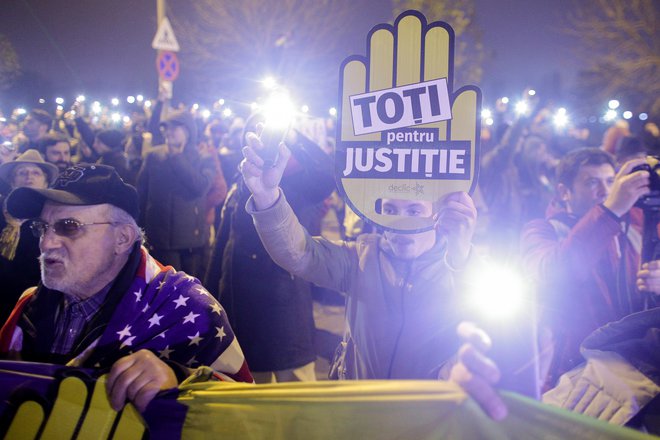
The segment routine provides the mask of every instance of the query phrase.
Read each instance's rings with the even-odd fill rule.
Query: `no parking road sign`
[[[176,80],[179,74],[180,66],[177,56],[174,52],[166,51],[160,51],[156,61],[156,65],[160,78],[165,81],[172,81]]]

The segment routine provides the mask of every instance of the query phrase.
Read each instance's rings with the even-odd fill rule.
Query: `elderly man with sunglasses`
[[[31,218],[32,232],[39,237],[41,277],[40,284],[24,293],[0,333],[0,352],[3,356],[26,361],[45,362],[109,370],[107,385],[111,405],[119,410],[128,399],[142,411],[160,390],[174,387],[191,373],[190,369],[204,365],[210,365],[218,377],[228,380],[252,381],[241,350],[233,334],[224,311],[216,300],[192,277],[161,264],[149,255],[143,245],[143,236],[136,223],[138,216],[138,200],[136,190],[123,182],[113,168],[101,165],[76,165],[65,170],[50,189],[18,188],[7,199],[7,210],[16,218]]]

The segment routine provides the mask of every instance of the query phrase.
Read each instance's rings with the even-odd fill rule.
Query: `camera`
[[[645,209],[656,207],[660,207],[660,161],[655,157],[654,164],[652,165],[648,163],[636,166],[631,170],[631,174],[637,171],[647,171],[650,176],[649,186],[650,192],[642,197],[636,202],[636,206]]]

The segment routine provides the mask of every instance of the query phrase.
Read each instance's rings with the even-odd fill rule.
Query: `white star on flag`
[[[145,306],[142,311],[142,313],[144,313],[148,310],[149,306],[148,304],[145,304]]]
[[[166,284],[165,281],[161,281],[159,284],[158,290],[159,288],[159,290],[162,289],[165,284]]]
[[[125,347],[128,346],[132,346],[132,344],[136,336],[131,336],[123,341],[120,347],[120,349]]]
[[[195,319],[200,316],[200,314],[196,314],[191,311],[188,315],[184,317],[184,321],[183,322],[184,324],[188,322],[195,323]]]
[[[157,337],[165,338],[165,334],[167,330],[164,330],[164,331],[157,335]]]
[[[220,327],[215,327],[217,331],[216,337],[221,339],[221,342],[226,335],[226,334],[224,330],[224,326]]]
[[[158,315],[157,313],[153,313],[155,314],[147,321],[150,323],[149,327],[150,329],[153,325],[157,325],[160,326],[160,320],[165,316],[163,315]]]
[[[182,295],[180,295],[178,299],[174,300],[173,302],[177,304],[175,308],[175,310],[180,306],[187,306],[187,304],[186,304],[189,299],[189,297],[185,297]]]
[[[119,336],[119,340],[121,340],[125,337],[127,337],[131,336],[130,329],[131,331],[131,327],[130,325],[126,325],[126,327],[122,330],[118,332],[116,332]]]
[[[214,302],[211,303],[210,306],[213,312],[218,313],[216,314],[221,315],[222,309],[222,308],[219,303],[218,303],[214,301]]]
[[[142,290],[140,287],[140,289],[132,293],[136,296],[136,302],[140,302],[142,297]]]
[[[199,342],[205,338],[199,337],[200,333],[199,330],[195,335],[191,336],[187,336],[188,340],[189,338],[191,342],[190,341],[189,346],[194,345],[195,345],[199,346]]]
[[[169,345],[167,345],[164,350],[159,351],[159,356],[162,358],[169,359],[170,354],[174,352],[176,350],[173,350],[169,349]]]
[[[197,362],[197,359],[196,361],[195,356],[194,356],[185,364],[189,367],[192,367],[193,364]]]

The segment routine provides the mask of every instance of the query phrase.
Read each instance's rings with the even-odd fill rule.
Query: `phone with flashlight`
[[[279,153],[279,144],[284,141],[289,129],[289,125],[285,124],[269,124],[266,122],[260,136],[260,139],[263,146],[257,153],[264,161],[264,167],[273,167],[277,160]]]
[[[466,319],[473,322],[488,334],[492,342],[492,347],[485,355],[494,361],[502,373],[498,387],[536,399],[540,398],[541,381],[537,330],[538,326],[535,300],[532,287],[526,280],[518,268],[484,261],[480,267],[474,268],[469,280],[468,305],[466,311]]]

